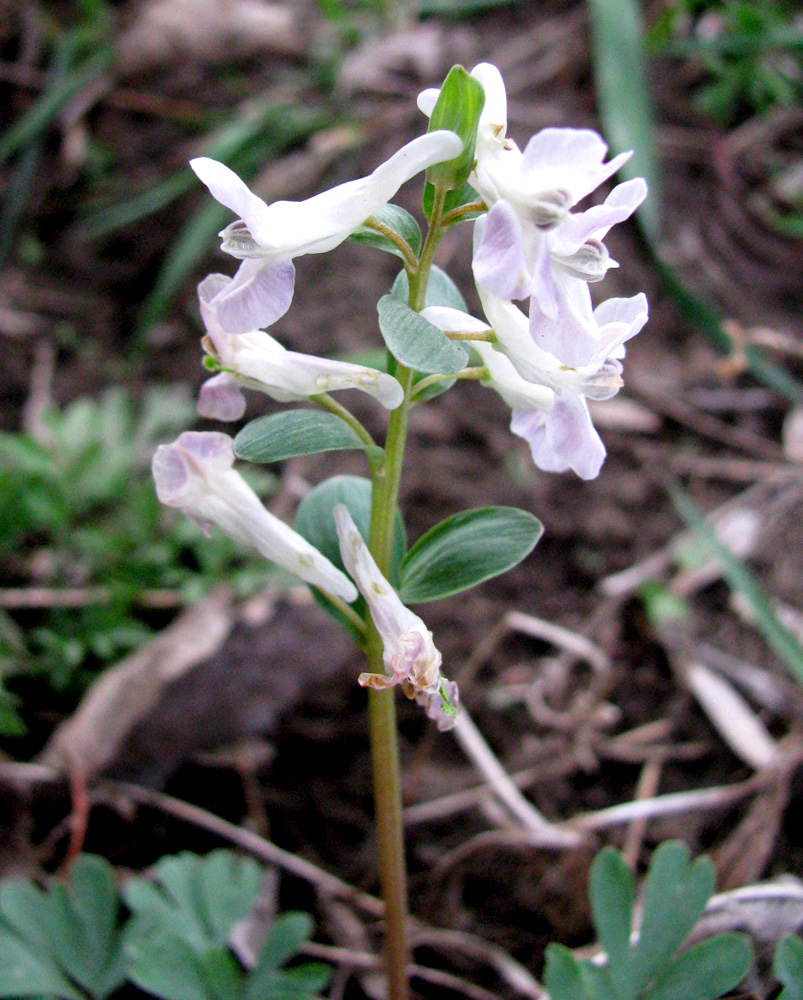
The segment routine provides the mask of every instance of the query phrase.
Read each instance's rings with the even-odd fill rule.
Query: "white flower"
[[[383,660],[387,674],[362,673],[357,680],[363,686],[379,690],[400,684],[405,694],[424,705],[428,716],[437,721],[440,729],[452,728],[457,706],[457,686],[442,677],[440,670],[442,659],[432,640],[432,634],[421,619],[406,607],[379,569],[345,505],[339,504],[333,509],[343,563],[365,599],[378,633],[383,643]]]
[[[161,502],[181,509],[209,536],[213,524],[236,542],[256,549],[266,558],[311,584],[350,603],[358,597],[357,592],[350,580],[315,548],[283,522],[267,511],[257,496],[233,468],[234,456],[231,439],[225,434],[213,432],[184,432],[174,443],[157,447],[152,466],[157,494]]]
[[[552,352],[562,363],[574,366],[588,363],[597,349],[590,324],[591,304],[586,283],[601,280],[609,267],[616,266],[601,241],[613,225],[628,218],[647,194],[642,178],[616,186],[603,204],[573,215],[571,209],[618,170],[632,154],[624,152],[606,163],[607,146],[597,133],[587,129],[546,128],[530,139],[523,152],[507,136],[507,106],[505,86],[497,67],[482,62],[471,73],[484,86],[485,102],[478,129],[475,167],[469,179],[490,209],[477,223],[473,264],[475,280],[501,299],[530,299],[531,331],[545,350]],[[430,114],[438,91],[425,91],[419,98],[419,107]]]
[[[482,358],[486,371],[482,382],[499,393],[512,409],[511,430],[529,443],[534,463],[544,471],[561,472],[571,469],[582,478],[591,479],[598,475],[605,456],[605,448],[590,418],[586,399],[607,399],[616,394],[622,384],[620,359],[624,356],[624,343],[638,332],[647,320],[647,301],[643,294],[627,299],[611,299],[597,307],[593,315],[598,331],[598,352],[589,364],[575,369],[563,365],[553,356],[536,345],[530,335],[526,315],[511,302],[501,300],[480,289],[483,304],[490,326],[457,310],[440,307],[428,307],[421,314],[445,332],[476,333],[479,337],[493,330],[495,342],[471,341],[471,346]]]
[[[357,389],[370,395],[389,410],[402,404],[404,392],[397,380],[390,375],[364,366],[287,351],[277,340],[264,331],[256,330],[241,334],[226,333],[218,320],[215,303],[232,281],[227,276],[212,274],[198,285],[201,314],[207,331],[204,346],[225,370],[202,385],[198,408],[202,416],[224,420],[238,420],[246,410],[241,386],[258,390],[281,402],[303,399],[322,393],[346,389]]]
[[[345,183],[300,202],[278,201],[269,205],[253,194],[239,177],[223,164],[205,157],[193,159],[190,165],[215,198],[234,212],[240,218],[222,232],[224,250],[243,261],[233,282],[221,292],[215,304],[219,320],[225,329],[234,333],[243,333],[273,324],[289,307],[293,295],[294,275],[293,259],[304,254],[326,252],[341,243],[394,195],[400,186],[419,172],[436,163],[454,158],[462,150],[462,142],[454,132],[439,130],[419,137],[404,146],[368,176]]]

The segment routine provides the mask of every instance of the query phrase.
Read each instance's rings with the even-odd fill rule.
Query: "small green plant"
[[[33,595],[31,606],[14,614],[0,611],[0,735],[19,735],[25,731],[14,696],[2,686],[4,678],[14,674],[43,675],[54,689],[80,691],[88,679],[110,662],[133,650],[152,634],[143,605],[172,595],[175,604],[198,598],[223,576],[236,588],[246,593],[268,580],[270,568],[243,555],[225,536],[201,537],[187,522],[167,516],[154,496],[147,466],[157,439],[192,419],[192,404],[184,393],[154,388],[138,406],[121,389],[108,392],[99,400],[80,398],[63,409],[47,411],[37,437],[22,433],[0,433],[0,566],[5,583]],[[273,486],[273,477],[258,472],[252,481],[263,495]]]
[[[606,956],[605,964],[576,959],[568,948],[553,943],[548,948],[544,983],[552,1000],[713,1000],[739,984],[752,964],[752,946],[746,935],[734,933],[719,934],[678,952],[702,913],[714,889],[714,868],[705,856],[690,862],[688,848],[678,841],[662,843],[653,856],[646,879],[641,922],[636,936],[633,924],[633,876],[620,854],[610,847],[599,852],[592,865],[589,891],[594,925]]]
[[[782,2],[766,3],[758,0],[680,0],[669,7],[652,31],[652,43],[660,51],[699,59],[708,77],[695,94],[696,104],[707,115],[726,124],[732,122],[740,112],[763,113],[778,105],[792,105],[803,96],[803,31],[795,21],[796,5]],[[692,34],[684,39],[682,32],[693,24]]]
[[[803,939],[790,934],[781,940],[776,950],[772,970],[774,975],[784,986],[776,1000],[803,1000]]]
[[[313,933],[312,919],[305,913],[286,913],[274,919],[253,970],[244,970],[228,946],[235,925],[245,918],[260,892],[264,874],[256,862],[220,849],[203,858],[187,853],[159,860],[151,880],[136,876],[126,881],[121,896],[130,914],[124,919],[114,868],[102,858],[85,854],[76,860],[65,883],[56,883],[46,892],[29,880],[17,879],[0,882],[0,997],[36,997],[45,994],[64,1000],[105,1000],[127,981],[163,1000],[312,1000],[328,983],[329,969],[321,964],[307,963],[284,968]]]

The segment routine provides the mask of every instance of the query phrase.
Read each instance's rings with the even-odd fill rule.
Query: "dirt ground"
[[[504,998],[522,995],[492,956],[497,945],[538,977],[549,940],[580,947],[592,938],[585,890],[588,865],[600,845],[615,844],[638,866],[663,839],[678,837],[716,862],[720,891],[802,871],[803,695],[713,561],[688,535],[667,488],[676,483],[721,526],[790,629],[803,635],[801,416],[788,399],[746,371],[739,350],[723,358],[685,316],[634,225],[618,226],[607,243],[621,266],[604,281],[605,297],[647,291],[651,322],[628,349],[623,392],[593,411],[609,454],[598,480],[536,471],[522,442],[511,437],[503,402],[476,384],[462,385],[414,412],[401,500],[410,539],[464,507],[511,503],[537,514],[546,531],[534,553],[515,570],[468,593],[421,608],[476,727],[538,810],[554,823],[572,822],[588,836],[579,850],[539,846],[501,810],[452,736],[431,731],[413,705],[400,705],[412,910],[418,920],[416,962],[439,966]],[[0,427],[19,430],[45,356],[56,359],[46,390],[58,404],[122,381],[139,393],[151,382],[201,383],[193,283],[210,270],[232,270],[213,244],[142,349],[131,348],[139,310],[181,225],[207,196],[197,188],[155,215],[92,241],[82,237],[83,169],[93,141],[115,147],[118,183],[137,187],[174,169],[198,151],[197,118],[262,91],[295,98],[363,125],[361,133],[333,127],[270,162],[254,188],[269,197],[298,197],[368,171],[422,128],[413,97],[458,62],[494,61],[507,79],[511,135],[521,143],[546,124],[597,127],[585,5],[561,0],[516,5],[458,21],[435,19],[349,52],[332,93],[313,88],[311,66],[333,31],[310,5],[287,5],[281,31],[230,33],[219,46],[220,28],[177,19],[154,40],[148,5],[131,0],[111,8],[123,55],[93,92],[80,95],[50,135],[27,208],[46,255],[13,254],[0,276]],[[364,890],[376,893],[367,736],[357,654],[321,611],[294,592],[241,605],[222,596],[222,636],[120,736],[88,734],[87,770],[169,794],[268,836],[275,844]],[[755,344],[795,379],[801,377],[803,242],[773,231],[764,212],[771,164],[803,156],[799,108],[719,126],[704,118],[691,102],[700,68],[660,57],[651,65],[664,191],[665,239],[660,253],[686,287],[720,312],[740,347]],[[294,305],[274,331],[289,348],[330,354],[378,344],[373,305],[396,274],[392,258],[349,243],[331,254],[300,259]],[[107,783],[96,790],[84,845],[126,868],[142,868],[167,851],[219,847],[220,837]],[[3,866],[12,871],[52,867],[63,855],[72,805],[66,786],[17,782],[5,789]],[[360,950],[377,946],[372,921],[293,873],[283,874],[280,903],[316,912],[322,941]],[[4,127],[26,107],[35,89],[14,78],[36,36],[22,10],[0,19]],[[287,461],[271,510],[288,517],[304,490],[335,472],[362,472],[358,458],[325,455]],[[469,290],[469,227],[445,240],[438,262]],[[682,618],[660,617],[658,598],[686,600]],[[371,984],[352,977],[341,995],[364,997]],[[355,400],[355,411],[373,428],[377,413]],[[423,997],[453,993],[416,981]],[[413,184],[398,201],[417,212]],[[252,399],[249,416],[271,406]],[[734,691],[739,705],[720,710]]]

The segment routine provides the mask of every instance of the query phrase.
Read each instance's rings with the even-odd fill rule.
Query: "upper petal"
[[[578,202],[616,172],[632,155],[630,151],[620,154],[607,163],[603,163],[608,147],[602,138],[593,130],[583,129],[548,128],[541,131],[531,138],[523,152],[523,173],[536,179],[538,187],[553,187],[571,191],[571,204]]]
[[[288,309],[293,299],[295,269],[291,259],[285,259],[271,262],[257,259],[243,260],[234,278],[219,291],[209,303],[214,307],[217,320],[223,330],[229,333],[243,333],[273,325]]]
[[[309,252],[320,252],[331,249],[349,235],[391,198],[406,181],[431,165],[457,156],[462,148],[462,142],[456,134],[447,130],[439,130],[418,137],[400,149],[369,176],[344,183],[301,202],[277,201],[268,206],[264,231],[252,232],[256,239],[267,247],[286,251],[290,257]]]
[[[244,221],[254,237],[259,241],[258,233],[264,229],[268,207],[262,199],[252,193],[245,183],[226,165],[207,157],[201,157],[190,160],[190,165],[198,177],[208,188],[215,199],[233,211],[238,217]]]

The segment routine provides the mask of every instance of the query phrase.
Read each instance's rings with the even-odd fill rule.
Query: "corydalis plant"
[[[482,63],[470,74],[455,66],[439,89],[423,92],[418,103],[430,118],[429,133],[411,141],[370,174],[299,202],[266,204],[224,165],[202,157],[191,164],[213,195],[239,217],[222,232],[222,250],[242,261],[234,278],[213,274],[198,287],[209,367],[218,373],[201,389],[201,414],[238,420],[245,406],[242,389],[256,389],[280,401],[306,401],[315,408],[274,414],[252,422],[232,441],[219,433],[186,434],[158,451],[153,465],[160,499],[182,509],[205,528],[215,525],[311,584],[320,602],[347,627],[365,652],[368,667],[357,678],[369,695],[379,862],[386,911],[387,975],[391,1000],[406,998],[406,894],[394,694],[397,686],[446,731],[460,718],[457,687],[441,673],[442,657],[426,624],[409,606],[458,593],[510,568],[530,553],[541,534],[541,525],[530,513],[502,506],[461,512],[438,524],[407,550],[399,499],[410,410],[462,380],[473,379],[499,393],[512,408],[511,429],[527,441],[536,465],[545,471],[573,470],[585,479],[598,475],[606,453],[589,415],[587,401],[611,398],[621,387],[625,342],[641,330],[648,316],[645,296],[608,300],[593,308],[589,289],[614,265],[602,241],[609,229],[632,214],[647,192],[641,179],[616,186],[603,203],[575,211],[580,202],[617,171],[629,153],[607,160],[602,138],[590,130],[546,129],[531,139],[522,152],[508,136],[505,87],[497,67]],[[281,331],[266,332],[291,306],[295,258],[330,250],[350,237],[399,257],[404,269],[377,305],[378,327],[387,349],[387,371],[296,353],[280,344]],[[232,467],[237,447],[248,461],[272,461],[320,451],[357,448],[365,453],[368,477],[341,476],[317,485],[301,504],[295,532],[268,514]],[[473,271],[486,319],[472,317],[452,279],[432,265],[438,244],[453,225],[474,222]],[[365,392],[389,412],[385,439],[377,441],[334,392],[350,388]],[[413,216],[388,201],[405,181],[424,170],[425,235]],[[513,300],[528,302],[526,313]]]

